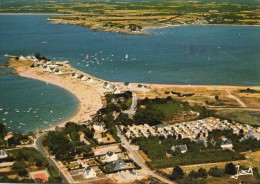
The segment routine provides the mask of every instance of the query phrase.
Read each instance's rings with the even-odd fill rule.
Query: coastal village
[[[226,161],[245,162],[246,158],[240,154],[240,150],[246,151],[259,149],[260,135],[260,127],[224,119],[220,119],[212,116],[199,119],[204,111],[191,110],[189,105],[183,103],[177,108],[182,108],[185,104],[187,109],[182,113],[194,120],[171,123],[161,123],[154,125],[149,123],[135,124],[138,120],[135,116],[141,110],[145,111],[149,105],[139,105],[141,99],[148,101],[149,93],[155,93],[154,89],[145,84],[136,84],[127,82],[121,83],[116,83],[102,80],[79,71],[71,67],[68,61],[52,61],[44,57],[37,56],[15,57],[8,64],[15,69],[22,76],[34,78],[55,84],[53,79],[59,78],[59,81],[68,81],[63,84],[68,86],[69,82],[76,83],[73,89],[78,85],[87,86],[86,91],[91,89],[93,97],[91,106],[83,102],[90,97],[75,93],[81,103],[81,109],[76,117],[57,126],[51,126],[41,132],[37,132],[29,136],[24,137],[17,142],[13,142],[13,138],[18,139],[15,134],[3,132],[4,140],[0,152],[0,173],[9,178],[18,178],[22,181],[45,182],[92,183],[133,183],[137,181],[145,183],[153,182],[174,183],[165,172],[154,172],[153,170],[164,168],[160,166],[151,166],[158,162],[141,142],[149,139],[154,144],[164,146],[168,140],[166,149],[157,151],[163,153],[162,160],[176,157],[184,159],[183,155],[191,155],[203,152],[210,153],[231,154]],[[28,150],[34,148],[33,152],[42,153],[41,164],[31,161],[37,158],[23,156],[23,160],[18,161],[14,159]],[[170,96],[158,102],[165,106],[176,103]],[[256,143],[254,148],[244,150],[239,147],[248,141]],[[27,166],[23,169],[19,167],[22,163]],[[225,161],[218,157],[217,162]],[[196,144],[201,147],[195,151]],[[65,150],[61,153],[57,148]],[[94,99],[95,94],[99,97]],[[107,116],[111,112],[111,117]],[[121,117],[125,115],[125,120]],[[16,149],[21,150],[17,153]],[[152,101],[148,103],[156,103]],[[118,120],[118,124],[114,123]]]

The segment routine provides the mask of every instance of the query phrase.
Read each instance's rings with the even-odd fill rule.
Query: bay
[[[183,26],[152,29],[146,30],[150,35],[128,35],[106,32],[93,31],[81,26],[52,24],[46,19],[50,16],[16,15],[0,15],[0,65],[7,60],[2,56],[7,53],[13,55],[25,55],[37,53],[55,60],[69,60],[73,67],[106,80],[127,82],[196,85],[229,85],[252,86],[260,84],[260,27],[248,26]],[[78,105],[75,97],[64,90],[52,85],[46,87],[45,83],[19,77],[15,75],[0,75],[0,108],[10,109],[9,119],[5,118],[4,110],[0,112],[0,122],[13,121],[12,125],[8,124],[13,129],[24,131],[31,131],[49,125],[45,121],[55,124],[52,120],[59,118],[67,118],[75,113]],[[18,116],[17,112],[10,113],[19,107],[26,110],[31,107],[47,109],[45,113],[52,111],[56,112],[48,115],[43,114],[41,120],[34,115]],[[20,123],[26,123],[19,129]],[[69,108],[64,109],[64,103]],[[20,98],[26,99],[21,103]],[[44,97],[40,96],[43,91]]]

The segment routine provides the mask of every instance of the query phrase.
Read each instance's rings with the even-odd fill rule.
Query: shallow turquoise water
[[[260,85],[260,27],[234,26],[196,26],[174,27],[159,29],[149,29],[150,36],[138,36],[92,31],[84,27],[69,25],[53,25],[47,20],[48,16],[7,16],[0,16],[0,64],[7,60],[2,56],[7,53],[14,55],[39,53],[52,59],[69,60],[74,67],[101,78],[114,81],[121,81],[155,83],[182,84],[240,85]],[[14,75],[0,75],[1,88],[0,93],[1,100],[0,105],[3,109],[9,108],[10,113],[3,115],[4,111],[0,111],[0,122],[4,118],[9,127],[24,131],[29,131],[49,125],[42,121],[48,122],[61,117],[69,117],[76,111],[77,105],[75,98],[60,88],[40,82],[28,79],[23,79]],[[36,118],[35,114],[25,113],[20,114],[12,111],[18,107],[25,110],[31,107],[46,111]],[[20,123],[26,123],[19,129]],[[12,118],[16,123],[11,124]],[[51,110],[56,113],[49,113]],[[42,91],[44,95],[40,96]]]

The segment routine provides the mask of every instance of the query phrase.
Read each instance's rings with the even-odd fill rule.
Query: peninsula
[[[49,19],[52,23],[59,24],[72,24],[85,26],[93,30],[97,30],[130,34],[146,34],[146,29],[152,27],[176,26],[183,25],[256,25],[260,26],[260,21],[259,17],[260,13],[259,8],[260,4],[259,1],[244,1],[242,0],[229,2],[223,1],[217,1],[213,0],[209,1],[170,1],[166,0],[162,1],[146,1],[138,2],[130,0],[131,1],[87,1],[72,2],[60,1],[36,1],[26,1],[22,5],[15,1],[8,2],[4,2],[1,4],[0,13],[40,13],[61,14],[59,15],[52,15]]]
[[[237,86],[183,85],[146,84],[110,81],[97,78],[74,68],[67,62],[53,61],[45,61],[42,63],[36,63],[31,59],[21,56],[22,57],[10,59],[6,66],[16,69],[13,73],[17,73],[21,76],[43,81],[44,82],[56,85],[68,91],[77,97],[79,104],[77,113],[67,121],[80,122],[91,120],[91,118],[97,111],[103,107],[105,94],[110,93],[120,93],[123,91],[131,90],[137,95],[139,99],[150,98],[161,98],[171,96],[182,101],[185,100],[192,104],[198,104],[215,110],[220,116],[231,117],[239,121],[246,121],[254,125],[259,125],[258,120],[249,114],[248,111],[259,112],[260,86]],[[65,126],[65,121],[60,124]],[[51,127],[49,130],[53,129],[55,127]]]

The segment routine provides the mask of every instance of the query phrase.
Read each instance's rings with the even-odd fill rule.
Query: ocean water
[[[260,85],[260,27],[240,26],[194,26],[172,27],[148,30],[149,35],[128,35],[105,32],[93,31],[81,26],[67,25],[54,25],[47,20],[48,16],[10,15],[0,15],[0,65],[7,60],[2,56],[7,53],[13,55],[25,55],[37,53],[55,60],[69,60],[74,67],[93,75],[107,80],[150,83],[220,85]],[[5,120],[6,124],[12,128],[20,127],[20,123],[26,123],[19,130],[26,131],[45,126],[54,119],[71,116],[76,111],[77,105],[76,99],[72,95],[57,87],[29,79],[24,79],[15,75],[0,75],[0,108],[10,108],[10,113],[4,114],[4,110],[0,111],[0,121],[7,116],[11,119],[18,119],[12,125]],[[46,109],[41,118],[29,113],[21,115],[15,112],[11,113],[17,107]],[[27,97],[22,103],[19,99]],[[8,69],[0,69],[1,72]],[[55,110],[55,113],[47,113]],[[45,94],[40,96],[41,91]],[[43,117],[48,118],[43,121]]]

